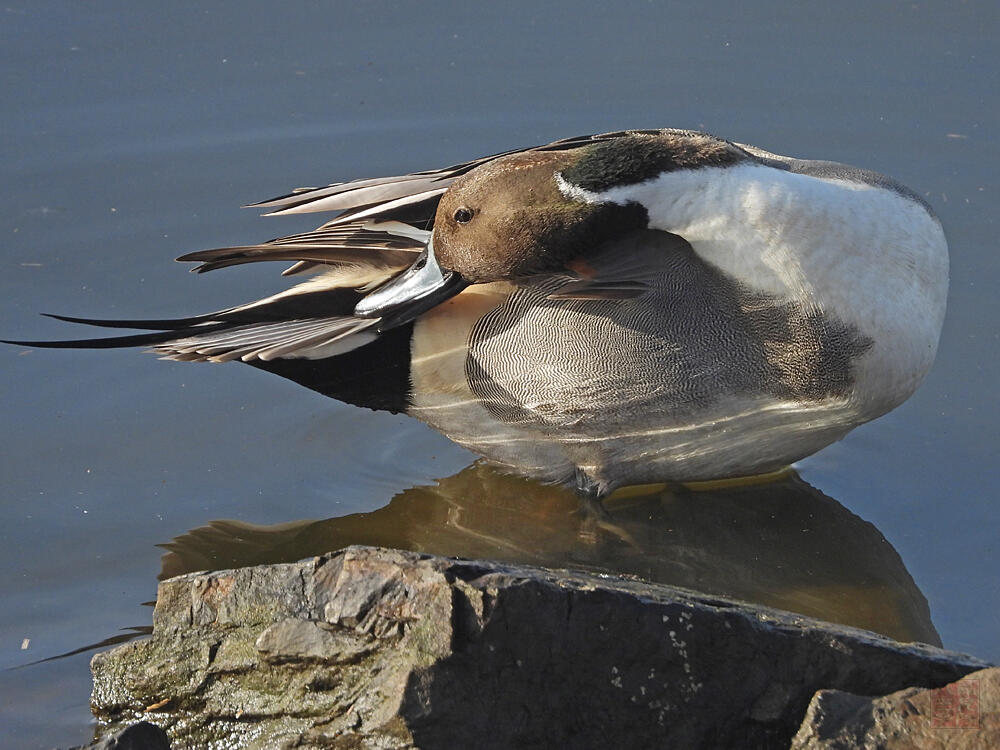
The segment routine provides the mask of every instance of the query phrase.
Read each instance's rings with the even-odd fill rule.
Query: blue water
[[[950,305],[937,365],[920,391],[904,406],[798,466],[804,479],[882,531],[926,598],[945,646],[1000,661],[997,474],[998,254],[998,6],[994,3],[847,2],[767,4],[704,2],[681,7],[646,3],[495,4],[271,3],[33,2],[0,8],[0,238],[0,336],[28,339],[74,334],[38,311],[100,317],[163,317],[221,308],[281,289],[276,267],[242,268],[195,278],[169,259],[191,250],[263,239],[311,227],[317,219],[259,219],[237,206],[300,186],[432,167],[564,136],[629,127],[687,126],[796,156],[833,159],[889,173],[927,197],[942,218],[953,250]],[[473,457],[413,420],[347,407],[250,368],[162,362],[134,351],[54,352],[0,348],[2,506],[0,510],[0,668],[11,668],[98,642],[132,626],[148,625],[163,544],[218,517],[265,525],[374,511],[399,492],[459,472]],[[81,743],[90,736],[87,653],[0,673],[0,732],[4,746],[43,747]]]

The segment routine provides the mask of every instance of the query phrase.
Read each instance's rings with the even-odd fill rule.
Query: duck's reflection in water
[[[608,517],[599,521],[582,513],[573,492],[502,474],[483,464],[475,464],[433,486],[407,489],[378,511],[322,520],[260,526],[229,520],[215,521],[166,543],[160,579],[193,571],[297,560],[353,544],[376,545],[444,555],[555,567],[571,567],[644,579],[736,598],[878,632],[902,641],[919,641],[940,645],[926,601],[891,545],[876,528],[791,473],[768,483],[707,489],[657,486],[626,488],[604,500]]]

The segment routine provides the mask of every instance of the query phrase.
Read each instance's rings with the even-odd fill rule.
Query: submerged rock
[[[662,585],[601,575],[449,559],[377,548],[353,547],[302,562],[181,576],[161,583],[151,637],[94,657],[94,711],[107,732],[146,718],[167,729],[175,749],[217,746],[252,748],[311,747],[435,748],[788,747],[813,694],[822,687],[876,696],[914,685],[937,688],[985,666],[980,660],[922,645],[903,645],[867,632]]]

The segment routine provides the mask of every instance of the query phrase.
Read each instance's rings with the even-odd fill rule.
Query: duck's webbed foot
[[[626,530],[611,520],[611,516],[603,503],[603,499],[608,493],[605,487],[578,468],[576,474],[576,493],[582,520],[579,531],[579,538],[587,544],[596,545],[599,541],[599,532],[603,532],[619,539],[629,545],[636,546],[634,540]]]
[[[610,520],[610,516],[603,504],[602,499],[606,493],[600,483],[578,468],[575,475],[576,492],[581,513],[585,521],[594,524],[606,523]]]

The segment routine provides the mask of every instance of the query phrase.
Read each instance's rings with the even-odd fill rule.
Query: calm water
[[[217,309],[280,289],[279,267],[243,268],[194,278],[169,259],[189,250],[252,241],[311,227],[317,220],[258,219],[237,206],[293,187],[431,167],[568,135],[627,127],[674,126],[699,128],[791,155],[834,159],[888,172],[928,197],[943,219],[953,251],[950,308],[938,361],[923,389],[901,409],[797,466],[800,476],[771,491],[708,494],[642,493],[610,503],[616,530],[586,528],[561,496],[469,466],[473,457],[413,420],[348,407],[247,367],[169,363],[135,352],[51,352],[0,348],[0,403],[2,411],[0,538],[0,745],[35,748],[84,742],[90,734],[88,653],[25,666],[149,624],[157,576],[186,569],[294,557],[357,540],[545,563],[613,567],[926,640],[1000,661],[1000,604],[997,483],[998,235],[998,13],[996,3],[794,3],[762,13],[728,1],[668,10],[658,4],[503,5],[506,11],[463,3],[295,5],[293,10],[261,2],[199,4],[35,2],[0,8],[0,160],[3,215],[0,219],[0,335],[29,338],[75,334],[38,311],[101,317],[161,317]]]

